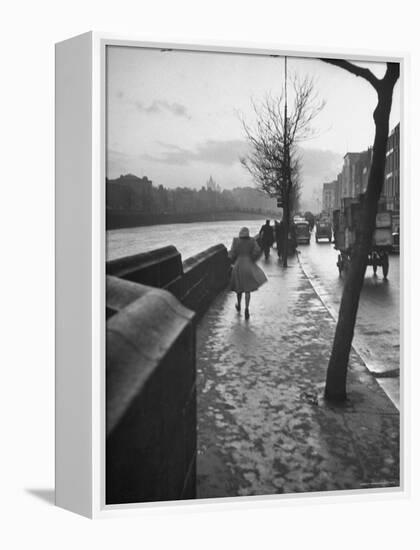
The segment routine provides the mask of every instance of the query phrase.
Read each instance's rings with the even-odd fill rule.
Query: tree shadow
[[[51,505],[55,505],[55,490],[53,489],[35,489],[29,488],[31,489],[25,489],[26,492],[31,495],[38,498]]]

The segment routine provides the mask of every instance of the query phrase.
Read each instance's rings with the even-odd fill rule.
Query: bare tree
[[[383,78],[379,79],[368,69],[362,68],[347,61],[332,59],[322,59],[322,61],[335,65],[355,75],[363,78],[369,82],[377,92],[377,104],[373,114],[375,126],[375,135],[372,156],[372,160],[367,187],[361,209],[360,225],[357,232],[349,269],[344,286],[332,350],[328,366],[325,393],[325,398],[336,401],[342,401],[346,399],[346,383],[348,363],[354,331],[360,295],[364,279],[368,256],[375,228],[376,213],[384,179],[387,140],[389,132],[389,121],[394,87],[399,77],[400,68],[398,63],[387,63],[387,69]]]
[[[324,106],[324,102],[320,101],[316,93],[313,80],[307,77],[302,79],[295,76],[290,79],[293,95],[289,111],[287,105],[287,97],[285,93],[276,98],[268,96],[259,104],[252,102],[256,122],[251,126],[242,120],[243,127],[250,147],[250,152],[241,159],[242,164],[249,172],[260,189],[271,197],[279,198],[283,208],[283,217],[285,240],[284,245],[283,266],[287,267],[288,236],[289,232],[291,215],[297,206],[300,195],[300,161],[297,144],[314,136],[312,122]]]

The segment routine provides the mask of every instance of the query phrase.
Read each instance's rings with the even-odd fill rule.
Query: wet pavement
[[[326,371],[335,323],[308,280],[295,258],[288,269],[283,269],[272,254],[268,262],[260,261],[269,281],[252,296],[249,321],[235,311],[235,293],[226,291],[217,298],[199,325],[197,347],[198,449],[197,468],[197,498],[391,487],[399,486],[399,413],[356,352],[352,353],[348,377],[348,400],[343,406],[332,406],[324,401],[323,394]]]
[[[400,381],[399,377],[400,367],[400,264],[399,255],[389,255],[390,265],[388,279],[383,278],[382,269],[378,268],[377,276],[374,276],[372,267],[368,265],[360,299],[353,343],[355,348],[371,372],[376,375],[379,383],[399,409],[400,403]],[[314,288],[334,318],[337,319],[345,278],[343,274],[340,278],[336,265],[338,253],[332,244],[322,240],[318,243],[312,238],[310,245],[300,245],[299,250],[299,259],[305,273],[309,278]]]

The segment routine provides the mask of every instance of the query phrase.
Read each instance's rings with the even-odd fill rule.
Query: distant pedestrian
[[[263,284],[267,281],[265,274],[255,263],[261,254],[261,250],[255,240],[256,239],[250,237],[248,228],[244,227],[240,230],[238,239],[234,237],[229,255],[233,264],[231,279],[231,288],[237,295],[237,303],[235,306],[237,311],[241,312],[241,306],[242,294],[245,293],[245,319],[249,319],[250,293],[257,290]]]
[[[289,234],[291,250],[290,253],[292,254],[296,251],[297,247],[297,242],[296,225],[293,221],[290,225]]]
[[[285,232],[284,223],[282,219],[280,222],[275,222],[275,236],[277,249],[277,253],[279,258],[282,257],[284,249]]]
[[[270,252],[270,250],[274,242],[273,228],[270,224],[270,220],[266,220],[266,223],[261,227],[259,235],[260,240],[262,249],[264,253],[265,259],[268,259]]]

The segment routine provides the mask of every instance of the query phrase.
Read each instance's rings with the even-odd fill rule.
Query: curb
[[[353,335],[352,348],[364,364],[367,369],[377,382],[379,386],[396,408],[400,412],[400,403],[398,402],[388,393],[386,381],[391,378],[395,378],[393,375],[396,369],[389,371],[380,372],[376,371],[371,363],[370,363],[358,342],[357,335]],[[337,316],[330,306],[326,302],[321,291],[308,274],[300,258],[300,253],[297,251],[296,255],[298,260],[298,263],[303,273],[317,296],[334,322],[337,323]],[[385,382],[381,382],[384,378]]]

